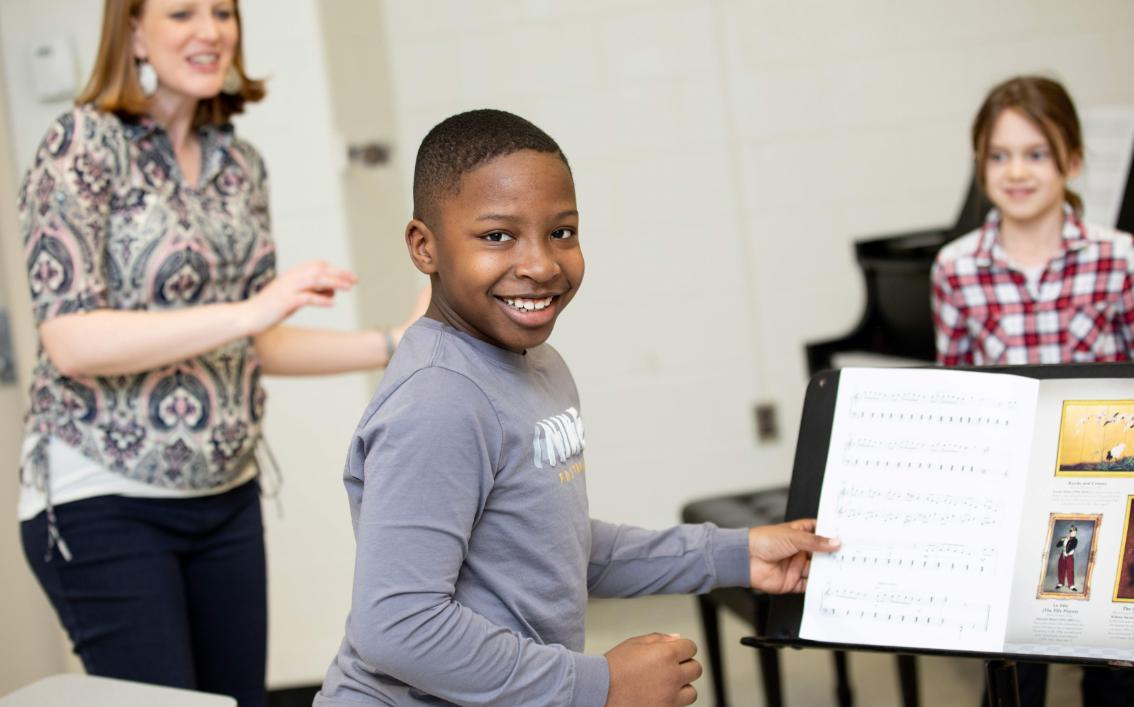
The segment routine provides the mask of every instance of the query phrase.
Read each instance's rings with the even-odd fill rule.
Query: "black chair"
[[[930,304],[930,269],[936,253],[945,243],[981,225],[991,205],[972,182],[956,223],[952,226],[860,240],[855,243],[855,256],[865,278],[866,304],[862,320],[848,335],[805,345],[809,376],[833,366],[833,358],[840,353],[861,352],[929,362],[935,359],[933,327]],[[758,635],[764,635],[770,602],[767,594],[744,588],[722,588],[698,597],[708,657],[709,669],[718,707],[726,707],[718,611],[726,608],[750,623]],[[722,527],[749,527],[783,521],[787,504],[788,488],[784,487],[694,501],[682,509],[683,522],[713,522]],[[778,651],[773,648],[757,648],[757,655],[767,707],[783,707]],[[907,707],[919,705],[916,659],[912,656],[897,656],[902,702]],[[834,651],[836,703],[842,707],[853,705],[846,652]]]
[[[1130,233],[1134,233],[1134,160],[1132,160],[1128,173],[1124,191],[1123,199],[1115,225],[1118,230]]]

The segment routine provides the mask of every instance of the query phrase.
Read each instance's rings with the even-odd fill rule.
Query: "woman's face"
[[[156,99],[190,99],[194,101],[215,97],[220,91],[227,71],[232,63],[239,36],[234,0],[145,0],[140,16],[135,20],[133,41],[135,58],[147,60],[156,71],[159,83]]]

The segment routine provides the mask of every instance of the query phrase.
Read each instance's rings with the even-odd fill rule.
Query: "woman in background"
[[[1134,242],[1129,234],[1083,221],[1081,200],[1066,184],[1081,171],[1084,152],[1078,115],[1069,94],[1056,80],[1025,75],[1005,81],[992,89],[973,122],[972,137],[977,181],[994,205],[983,227],[948,244],[939,252],[932,273],[932,298],[938,362],[948,366],[1120,361],[1134,358]],[[1087,667],[1082,681],[1083,704],[1098,707],[1134,705],[1134,670]],[[1042,707],[1045,698],[1047,665],[1022,662],[1018,667],[1021,706]]]
[[[255,450],[260,440],[265,398],[261,374],[317,375],[384,367],[408,324],[384,331],[336,332],[292,328],[281,323],[301,307],[329,307],[335,293],[353,287],[355,275],[322,262],[309,262],[277,276],[264,164],[254,148],[234,135],[229,119],[266,92],[245,74],[237,0],[106,0],[100,45],[91,79],[72,109],[50,126],[21,189],[19,206],[39,345],[27,419],[19,513],[25,552],[88,673],[233,695],[243,707],[263,705],[266,650],[266,572]]]

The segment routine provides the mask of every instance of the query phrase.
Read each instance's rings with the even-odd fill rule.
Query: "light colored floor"
[[[699,656],[704,664],[703,643],[695,599],[689,596],[660,596],[629,600],[593,600],[588,610],[587,625],[587,653],[602,653],[626,638],[652,632],[678,633],[694,640],[703,650]],[[921,657],[919,661],[920,696],[923,707],[979,707],[983,680],[981,662],[973,659]],[[828,652],[784,650],[781,659],[786,707],[818,707],[835,704],[833,663]],[[760,707],[764,705],[757,672],[755,651],[739,643],[740,638],[751,633],[751,628],[727,612],[722,612],[721,629],[729,704],[735,707]],[[895,659],[890,655],[874,653],[855,653],[850,656],[851,681],[857,707],[900,707]],[[1068,707],[1080,705],[1078,667],[1052,666],[1048,684],[1047,704]],[[700,696],[698,705],[712,705],[716,702],[707,674],[696,683]]]

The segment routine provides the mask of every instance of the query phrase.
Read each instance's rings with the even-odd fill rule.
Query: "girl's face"
[[[1081,162],[1077,154],[1067,157],[1067,174],[1060,173],[1053,149],[1039,128],[1028,118],[1014,109],[1006,109],[996,119],[990,136],[987,163],[983,166],[985,185],[990,199],[999,208],[1004,222],[1033,223],[1061,210],[1065,197],[1065,183],[1079,173]]]
[[[140,17],[134,21],[134,57],[148,60],[157,73],[159,85],[155,100],[174,99],[195,101],[214,97],[220,92],[227,70],[232,63],[239,36],[234,0],[145,0]]]

